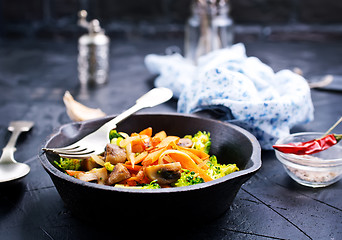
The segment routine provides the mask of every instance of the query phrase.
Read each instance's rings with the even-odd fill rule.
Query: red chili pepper
[[[274,148],[279,151],[285,153],[290,153],[300,155],[307,155],[316,153],[325,150],[338,143],[342,138],[342,134],[330,134],[320,138],[316,139],[305,142],[298,142],[285,144],[281,144],[273,145],[273,149]]]

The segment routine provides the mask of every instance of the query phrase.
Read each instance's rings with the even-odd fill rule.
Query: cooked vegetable
[[[177,145],[182,147],[186,147],[189,148],[193,146],[193,142],[192,141],[190,138],[181,138],[178,143]]]
[[[63,158],[61,157],[59,160],[59,162],[55,161],[55,164],[59,167],[64,170],[78,170],[80,168],[82,159]]]
[[[105,162],[104,161],[104,157],[99,155],[92,154],[90,158],[91,159],[99,165],[102,166],[104,166]]]
[[[83,181],[84,181],[88,182],[97,180],[97,177],[95,173],[89,171],[89,172],[80,171],[72,170],[66,170],[67,174]]]
[[[129,187],[139,189],[154,189],[168,187],[177,187],[186,186],[208,182],[238,170],[235,164],[219,164],[215,156],[209,156],[209,152],[211,144],[210,132],[200,131],[193,136],[186,136],[183,138],[167,135],[165,131],[160,131],[153,135],[152,128],[147,128],[137,133],[128,134],[122,132],[118,133],[116,130],[112,130],[110,134],[111,143],[106,145],[104,153],[99,155],[93,155],[89,158],[84,160],[72,159],[62,159],[56,164],[66,171],[69,175],[81,180],[120,187]]]
[[[115,130],[111,130],[109,134],[110,143],[112,144],[119,145],[120,143],[125,137],[119,133]]]
[[[118,139],[119,138],[123,138],[123,136],[122,135],[118,133],[116,129],[114,129],[110,131],[109,135],[109,139],[111,140],[115,138]]]
[[[103,168],[94,168],[88,172],[94,173],[97,177],[97,183],[100,184],[105,184],[107,182],[108,178],[108,173],[106,168],[102,167]]]
[[[116,183],[127,179],[131,177],[131,175],[127,168],[123,165],[123,164],[120,163],[116,164],[113,170],[110,174],[107,181],[108,185],[112,185]]]
[[[161,132],[156,133],[154,137],[152,137],[152,145],[155,146],[165,139],[167,136],[166,132],[165,131],[161,131]]]
[[[70,170],[66,170],[66,172],[67,174],[83,181],[91,182],[92,181],[97,181],[98,184],[105,184],[108,178],[108,174],[106,169],[104,168],[95,168],[91,170],[86,172],[82,171]]]
[[[235,165],[237,164],[226,164],[228,165],[218,163],[217,160],[216,156],[212,155],[207,163],[207,164],[209,167],[207,171],[208,175],[209,175],[214,179],[216,179],[227,175],[233,172],[238,171],[239,171],[239,168]]]
[[[159,184],[165,185],[166,184],[170,184],[176,182],[181,176],[180,169],[181,171],[181,164],[178,162],[173,162],[175,163],[161,164],[149,166],[144,169],[144,173],[146,177],[153,181],[155,181]]]
[[[157,189],[161,188],[159,184],[158,184],[156,180],[153,181],[152,181],[148,184],[146,184],[140,188],[144,189]]]
[[[98,164],[98,163],[94,161],[93,157],[96,158],[95,156],[88,158],[81,161],[81,165],[80,168],[82,168],[84,170],[88,171],[93,169],[94,168],[100,167],[102,166]]]
[[[154,180],[149,183],[138,186],[129,186],[122,184],[115,184],[115,187],[122,188],[139,189],[159,189],[162,187],[155,181],[157,180]]]
[[[211,142],[210,133],[205,131],[199,131],[192,137],[189,135],[187,135],[183,138],[187,138],[192,140],[191,141],[193,142],[192,148],[202,151],[208,154],[211,146]]]
[[[121,148],[117,145],[113,144],[108,144],[106,145],[105,158],[105,162],[109,162],[113,164],[120,163],[124,163],[126,160],[126,153],[125,149]]]
[[[190,171],[185,169],[181,174],[181,176],[179,180],[174,184],[177,187],[179,187],[193,185],[201,183],[204,183],[204,179],[199,176],[198,174],[193,171]]]
[[[114,165],[109,162],[105,162],[104,165],[105,168],[110,172],[112,172],[114,169],[115,165]]]
[[[199,167],[191,157],[187,154],[181,151],[177,150],[167,150],[162,154],[165,155],[167,154],[170,155],[172,159],[176,161],[181,163],[182,168],[187,169],[191,171],[193,171],[197,173],[207,182],[207,181],[211,181],[212,179],[206,172],[205,170]]]

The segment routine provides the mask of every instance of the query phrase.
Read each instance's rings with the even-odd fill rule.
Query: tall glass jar
[[[229,16],[229,5],[228,0],[193,0],[192,9],[192,14],[186,24],[185,33],[184,54],[186,58],[196,64],[199,57],[212,51],[215,50],[231,46],[233,42],[233,21]]]

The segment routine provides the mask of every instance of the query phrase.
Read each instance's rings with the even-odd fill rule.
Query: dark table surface
[[[77,76],[77,41],[0,41],[0,148],[4,147],[10,136],[7,127],[11,120],[30,120],[35,122],[34,128],[29,132],[20,136],[15,157],[20,162],[24,162],[30,165],[32,172],[20,181],[10,184],[0,184],[0,239],[91,239],[107,233],[114,238],[117,231],[114,225],[111,229],[101,227],[101,220],[94,220],[94,224],[89,224],[74,216],[62,201],[48,175],[41,165],[37,156],[44,140],[53,130],[70,121],[66,113],[62,100],[63,93],[68,90],[81,102],[92,107],[98,107],[108,114],[116,114],[131,106],[138,97],[153,87],[154,77],[146,70],[143,61],[147,53],[163,54],[166,48],[173,45],[181,46],[182,39],[154,40],[132,38],[128,40],[112,40],[109,84],[89,91],[86,96],[80,92]],[[273,151],[262,151],[263,164],[259,172],[243,185],[230,208],[225,215],[214,221],[197,228],[176,224],[170,228],[187,230],[178,235],[167,229],[163,235],[149,235],[153,238],[177,237],[179,239],[342,239],[342,181],[325,188],[315,189],[302,186],[290,179],[276,158]],[[342,76],[342,43],[282,42],[248,42],[246,46],[248,55],[258,57],[277,71],[281,69],[299,67],[309,80],[328,74]],[[342,114],[342,92],[313,89],[311,94],[315,108],[315,119],[311,123],[296,127],[291,131],[326,131]],[[176,99],[167,103],[145,111],[152,112],[176,112]],[[128,238],[136,234],[136,238],[153,229],[153,222],[150,229],[138,230],[134,226],[124,234]],[[335,130],[342,133],[342,125]],[[140,217],[136,216],[131,220],[135,222]]]

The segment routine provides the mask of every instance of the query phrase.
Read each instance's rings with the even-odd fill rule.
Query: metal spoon
[[[11,137],[7,145],[3,148],[3,152],[0,161],[0,183],[7,182],[21,178],[27,175],[30,171],[30,167],[26,164],[22,163],[18,163],[14,158],[14,153],[16,150],[15,145],[18,138],[21,132],[26,132],[30,130],[35,123],[28,121],[14,121],[9,124],[8,130],[12,132]]]

